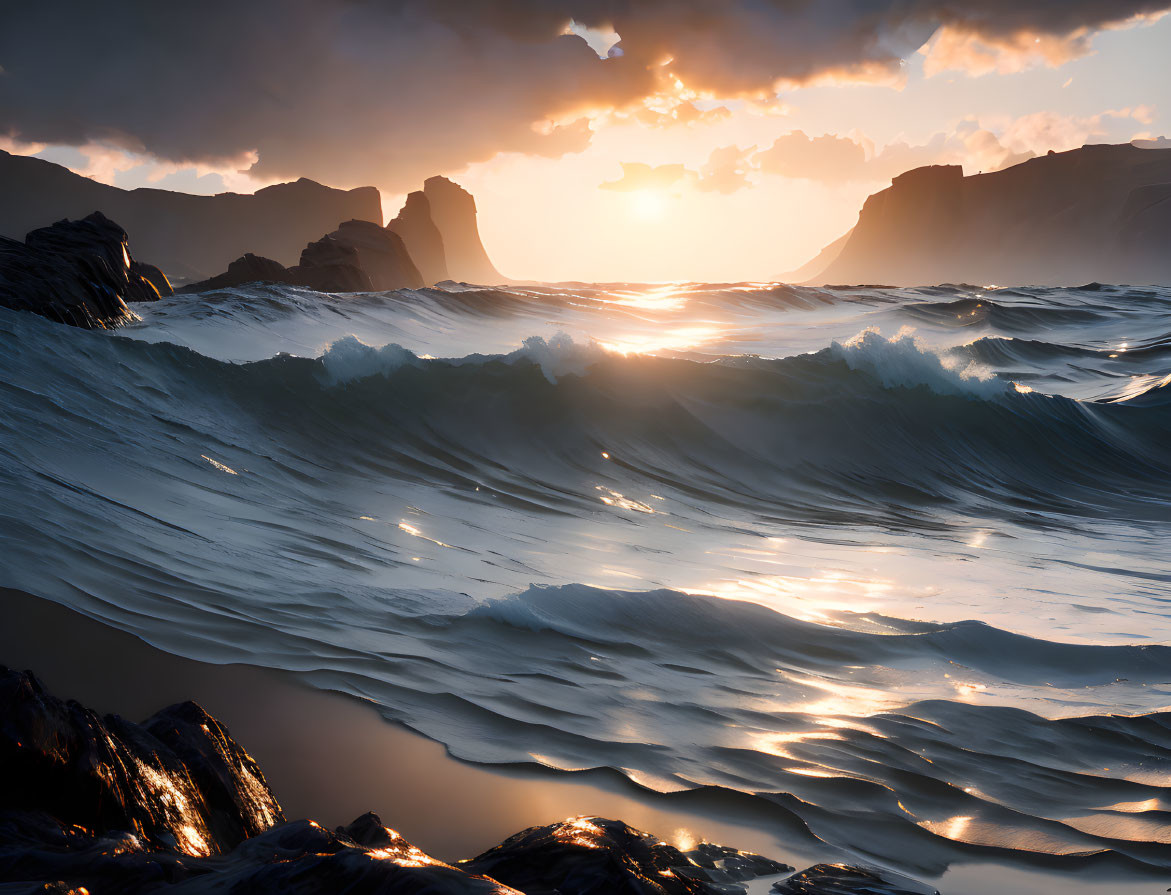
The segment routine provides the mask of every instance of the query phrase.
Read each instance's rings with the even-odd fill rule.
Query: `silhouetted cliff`
[[[395,233],[373,222],[352,220],[344,222],[334,231],[307,245],[301,253],[299,265],[287,269],[276,261],[249,253],[229,264],[226,272],[206,280],[189,284],[179,289],[179,293],[195,293],[244,285],[255,282],[270,282],[309,287],[320,292],[340,293],[382,291],[422,287],[424,283],[401,238]]]
[[[449,277],[456,280],[488,285],[501,283],[506,280],[495,268],[489,259],[481,241],[476,220],[476,207],[473,195],[446,178],[437,176],[427,179],[424,184],[424,194],[429,203],[431,216],[442,237]]]
[[[880,283],[916,285],[944,283],[1071,285],[1089,281],[1132,283],[1171,283],[1171,149],[1143,149],[1127,144],[1090,146],[1037,158],[999,172],[964,177],[959,166],[936,166],[917,169],[896,177],[889,188],[868,198],[854,230],[837,257],[809,281],[817,283]]]
[[[249,250],[288,265],[296,263],[305,244],[336,228],[340,221],[355,219],[382,223],[379,191],[369,186],[343,192],[306,179],[264,188],[251,195],[225,193],[210,197],[153,189],[124,190],[96,182],[47,161],[0,152],[0,236],[21,239],[26,232],[64,218],[81,218],[97,209],[126,229],[134,248],[173,278],[187,279],[203,277],[225,269],[231,261]]]
[[[370,277],[374,289],[380,291],[423,287],[424,280],[403,239],[397,232],[367,221],[351,220],[341,224],[330,236],[339,241],[354,248],[358,253],[360,266]],[[303,253],[302,264],[306,261]]]
[[[400,236],[427,286],[449,278],[444,241],[431,215],[430,202],[422,191],[408,193],[404,206],[386,228]]]

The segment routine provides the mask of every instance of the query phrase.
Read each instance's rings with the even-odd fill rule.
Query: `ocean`
[[[82,331],[0,308],[0,583],[68,605],[180,656],[289,669],[316,686],[350,693],[471,763],[545,766],[551,773],[608,767],[644,789],[738,806],[793,836],[913,874],[935,876],[955,862],[1026,859],[1071,874],[1086,866],[1166,873],[1171,857],[1171,289],[1091,285],[1065,289],[954,285],[915,289],[801,287],[765,284],[563,284],[486,289],[462,286],[346,297],[264,284],[134,306],[142,321],[111,333]]]

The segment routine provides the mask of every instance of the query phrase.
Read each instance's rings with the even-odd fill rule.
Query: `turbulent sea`
[[[180,655],[292,669],[316,685],[352,693],[471,762],[613,769],[644,788],[723,802],[826,848],[926,874],[959,860],[1024,859],[1071,872],[1088,867],[1171,872],[1171,289],[1089,286],[1073,290],[955,286],[915,289],[817,289],[761,284],[663,286],[562,284],[489,290],[463,286],[350,297],[263,285],[136,306],[143,320],[114,334],[81,331],[0,309],[0,583],[60,601]]]

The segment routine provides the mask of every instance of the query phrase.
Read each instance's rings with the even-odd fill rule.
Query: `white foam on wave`
[[[320,358],[327,383],[331,385],[344,384],[376,375],[389,375],[402,367],[420,360],[415,354],[399,345],[392,343],[376,348],[365,343],[352,335],[333,342]]]
[[[891,338],[884,337],[877,327],[870,327],[845,342],[832,342],[828,350],[830,356],[845,362],[850,369],[872,375],[886,388],[925,386],[939,394],[994,398],[1013,393],[1013,383],[996,378],[992,370],[975,362],[964,365],[959,360],[936,353],[916,338],[911,327],[903,327]],[[507,354],[475,354],[460,358],[445,358],[442,362],[457,366],[480,364],[495,361],[511,364],[526,362],[536,364],[549,382],[555,384],[567,376],[585,376],[591,366],[614,355],[595,340],[577,341],[563,331],[549,337],[533,336],[524,339],[521,347]],[[408,365],[422,365],[436,358],[419,356],[395,342],[374,348],[352,335],[333,342],[320,357],[326,384],[340,385],[377,375],[387,376]]]
[[[974,362],[963,366],[932,351],[915,338],[913,328],[904,327],[888,340],[876,327],[870,327],[843,343],[833,342],[829,350],[832,355],[842,360],[853,370],[867,373],[878,379],[885,388],[925,386],[940,395],[968,395],[983,398],[993,398],[1011,393],[1011,384],[996,378],[991,370]]]
[[[559,332],[548,339],[538,336],[533,336],[525,339],[521,348],[505,357],[507,361],[527,360],[537,364],[548,381],[555,384],[558,380],[568,375],[584,376],[589,367],[604,357],[604,350],[596,342],[577,343],[565,332]]]
[[[589,367],[604,357],[605,351],[595,342],[576,342],[567,334],[560,332],[549,338],[532,336],[523,340],[522,347],[506,355],[470,355],[464,358],[445,359],[447,364],[462,365],[499,361],[511,364],[526,361],[538,365],[546,379],[553,384],[568,375],[584,376]],[[420,357],[397,343],[374,347],[351,335],[333,342],[320,357],[327,385],[340,385],[377,375],[388,375],[407,365],[418,365],[435,358]]]

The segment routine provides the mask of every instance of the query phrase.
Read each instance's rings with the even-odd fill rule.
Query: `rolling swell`
[[[596,507],[597,495],[583,481],[608,453],[624,477],[769,518],[925,523],[943,506],[1027,522],[1032,514],[1167,521],[1171,516],[1171,420],[1163,410],[1164,387],[1113,407],[1014,391],[1009,384],[947,369],[939,357],[904,337],[889,340],[870,332],[814,354],[783,359],[731,358],[712,363],[613,355],[569,341],[533,339],[512,355],[425,361],[396,346],[375,349],[344,339],[316,360],[284,356],[242,365],[224,363],[172,346],[102,338],[90,341],[42,387],[41,402],[29,401],[27,427],[51,424],[34,418],[75,402],[80,416],[100,400],[122,409],[127,427],[156,426],[177,416],[220,440],[223,420],[239,428],[223,462],[233,467],[240,451],[461,488],[484,487],[553,509]],[[28,319],[5,321],[20,348],[3,363],[32,370],[43,356],[61,353],[62,334]],[[92,423],[116,430],[123,422],[103,411]]]
[[[944,327],[960,328],[975,327],[988,327],[1011,333],[1025,333],[1089,325],[1106,320],[1110,316],[1107,310],[1083,306],[1065,307],[1046,304],[1022,304],[1012,305],[998,302],[988,297],[973,297],[941,302],[926,302],[909,304],[902,307],[901,312],[909,319]]]

